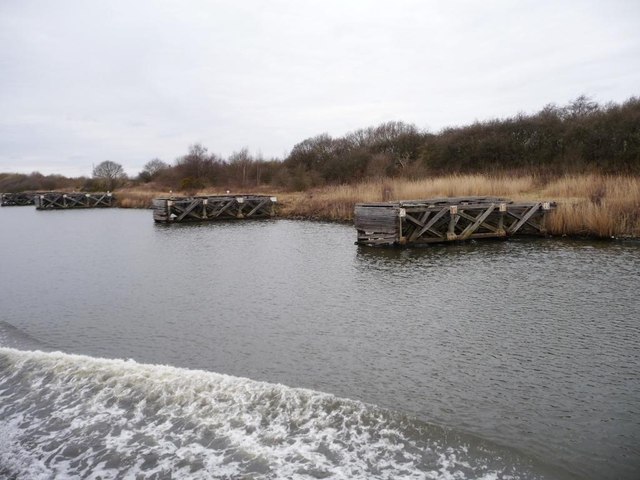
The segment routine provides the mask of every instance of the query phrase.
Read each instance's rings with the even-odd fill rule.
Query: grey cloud
[[[632,1],[507,2],[339,1],[121,1],[13,1],[0,3],[0,170],[90,173],[91,165],[107,158],[122,163],[132,175],[150,158],[159,157],[169,161],[186,152],[188,144],[198,141],[224,156],[245,146],[269,156],[280,156],[306,137],[324,132],[336,135],[387,120],[402,120],[433,129],[538,109],[550,102],[563,103],[584,92],[600,101],[621,101],[640,92],[639,5]]]

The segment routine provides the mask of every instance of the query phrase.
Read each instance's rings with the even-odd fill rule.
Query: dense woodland
[[[200,144],[190,145],[187,154],[170,163],[156,158],[149,161],[136,178],[127,178],[121,172],[117,178],[106,178],[94,170],[92,177],[70,178],[56,175],[0,173],[0,191],[7,192],[62,189],[97,190],[108,187],[145,185],[149,188],[195,191],[208,188],[248,189],[262,186],[281,189],[298,190],[327,185],[351,183],[369,178],[415,178],[454,173],[480,173],[502,174],[523,173],[547,176],[568,173],[620,173],[640,175],[640,98],[633,97],[621,104],[601,105],[582,95],[565,106],[548,105],[535,114],[519,114],[514,117],[474,123],[468,126],[447,128],[437,133],[431,133],[402,122],[390,122],[352,132],[336,139],[324,133],[304,140],[294,146],[285,159],[264,159],[243,149],[226,158],[219,157]]]

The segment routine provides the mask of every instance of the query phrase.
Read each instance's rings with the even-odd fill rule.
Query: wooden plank
[[[64,198],[62,195],[48,196],[45,195],[45,199],[48,203],[48,205],[46,206],[52,207],[65,208],[66,206],[65,201],[64,203]]]
[[[479,225],[479,227],[483,227],[495,233],[498,229],[492,225],[491,225],[487,222],[487,218]],[[475,222],[477,217],[472,217],[474,216],[469,215],[464,211],[459,211],[458,214],[463,218],[471,222]]]
[[[176,222],[180,222],[181,221],[194,210],[197,206],[201,205],[201,201],[198,199],[194,199],[183,211],[175,220]]]
[[[541,203],[537,203],[529,209],[516,224],[509,228],[508,233],[512,235],[516,233],[536,212],[538,212],[541,206]]]
[[[259,203],[245,216],[250,217],[254,214],[254,213],[261,209],[263,206],[267,204],[267,199],[264,199]]]
[[[83,200],[86,200],[87,197],[84,195],[81,197],[77,195],[70,194],[66,194],[62,196],[65,200],[65,207],[70,208],[72,208],[78,206],[82,207],[86,207],[86,204],[83,204]]]
[[[91,197],[89,198],[94,200],[93,207],[98,207],[104,204],[104,206],[110,206],[110,199],[111,197],[106,194],[104,194],[99,197]]]
[[[423,225],[421,229],[413,234],[410,241],[414,241],[423,235],[433,227],[436,223],[439,220],[446,214],[449,212],[449,207],[445,206],[440,209],[429,221],[429,222]],[[444,238],[446,235],[433,231],[431,232],[439,236],[437,237]]]
[[[225,205],[218,211],[213,215],[213,218],[217,218],[218,217],[228,209],[232,206],[235,201],[234,199],[229,199]]]
[[[357,244],[373,246],[390,246],[395,244],[397,240],[397,235],[382,235],[370,233],[358,232]]]
[[[397,220],[399,213],[399,208],[387,204],[386,208],[378,208],[360,207],[356,206],[354,214],[354,224],[357,230],[385,233],[397,234],[398,230],[398,225]]]
[[[460,236],[460,240],[465,240],[469,238],[486,218],[492,213],[495,208],[495,204],[492,203],[488,208],[475,219],[475,222],[466,227],[463,231]]]

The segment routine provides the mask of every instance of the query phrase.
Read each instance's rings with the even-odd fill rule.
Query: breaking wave
[[[514,478],[543,478],[528,465],[506,451],[497,451],[481,442],[474,442],[435,426],[363,403],[313,391],[260,382],[209,372],[60,353],[0,348],[0,474],[16,479],[83,478],[348,478],[415,479]]]

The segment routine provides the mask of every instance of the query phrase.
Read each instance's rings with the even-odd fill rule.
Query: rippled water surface
[[[471,243],[410,250],[378,250],[354,246],[355,232],[351,226],[282,220],[181,225],[154,225],[150,212],[118,210],[38,212],[28,207],[0,208],[0,347],[0,380],[0,434],[8,440],[0,450],[0,473],[27,477],[118,475],[270,478],[638,478],[640,463],[640,244],[632,242],[598,242],[546,240]]]

